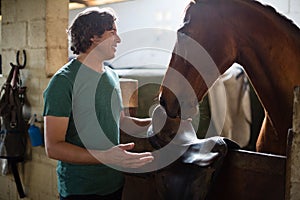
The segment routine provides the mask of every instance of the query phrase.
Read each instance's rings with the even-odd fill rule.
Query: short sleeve
[[[49,115],[53,116],[66,117],[70,117],[72,108],[72,84],[70,80],[65,76],[61,75],[55,75],[50,81],[48,86],[45,90],[43,94],[44,102],[44,108],[43,115],[45,116]]]
[[[121,110],[125,109],[123,107],[123,102],[121,90],[119,77],[117,73],[113,70],[107,67],[106,70],[109,70],[110,73],[115,82],[116,86],[115,84],[115,90],[117,94],[119,97],[121,109]]]

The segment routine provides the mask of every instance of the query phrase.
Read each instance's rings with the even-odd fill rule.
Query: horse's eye
[[[166,106],[165,101],[162,97],[158,100],[160,101],[160,105],[164,107]]]

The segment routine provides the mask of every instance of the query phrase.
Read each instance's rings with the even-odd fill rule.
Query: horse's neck
[[[299,61],[300,41],[300,30],[289,20],[278,13],[272,8],[268,6],[262,6],[259,2],[251,1],[241,1],[240,5],[247,4],[247,10],[242,11],[241,17],[245,19],[245,23],[241,29],[244,30],[241,34],[246,37],[246,41],[241,41],[246,43],[248,48],[251,48],[256,55],[254,56],[261,58],[260,62],[264,64],[272,64],[272,73],[278,70],[273,70],[275,66],[284,66],[295,67],[295,71],[299,66],[299,62],[295,63],[297,61]],[[239,35],[238,38],[244,38]]]
[[[240,27],[236,36],[237,46],[239,46],[238,53],[237,62],[241,64],[245,69],[261,100],[265,107],[272,116],[280,116],[281,119],[287,118],[291,119],[290,115],[292,107],[292,89],[296,84],[300,84],[299,75],[300,77],[300,59],[299,55],[300,51],[300,41],[299,39],[300,31],[290,25],[291,24],[284,25],[289,21],[282,19],[269,11],[264,13],[262,9],[254,8],[248,13],[243,11],[242,18],[246,18],[249,14],[252,18],[247,20],[243,27]],[[275,119],[276,122],[281,120],[279,119]],[[244,37],[239,37],[241,33]]]

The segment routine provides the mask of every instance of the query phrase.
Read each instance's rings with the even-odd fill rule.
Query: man
[[[134,143],[119,144],[119,127],[129,134],[136,134],[147,129],[150,124],[150,119],[141,119],[125,116],[122,110],[122,102],[118,77],[110,68],[104,66],[103,61],[114,58],[117,45],[121,41],[117,33],[113,11],[109,9],[89,8],[78,14],[70,27],[68,31],[71,41],[71,50],[78,56],[65,65],[53,76],[44,92],[45,147],[48,157],[58,160],[57,170],[58,180],[58,188],[61,199],[121,199],[122,189],[124,179],[122,173],[114,168],[138,168],[152,161],[153,157],[150,152],[140,153],[127,152],[134,147]]]

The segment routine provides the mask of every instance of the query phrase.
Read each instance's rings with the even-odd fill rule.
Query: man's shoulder
[[[118,80],[119,78],[118,74],[112,69],[110,67],[106,66],[105,67],[106,72],[112,76],[113,78]]]
[[[59,81],[69,81],[74,82],[75,79],[80,65],[75,59],[74,59],[70,61],[63,66],[53,75],[52,79]]]

